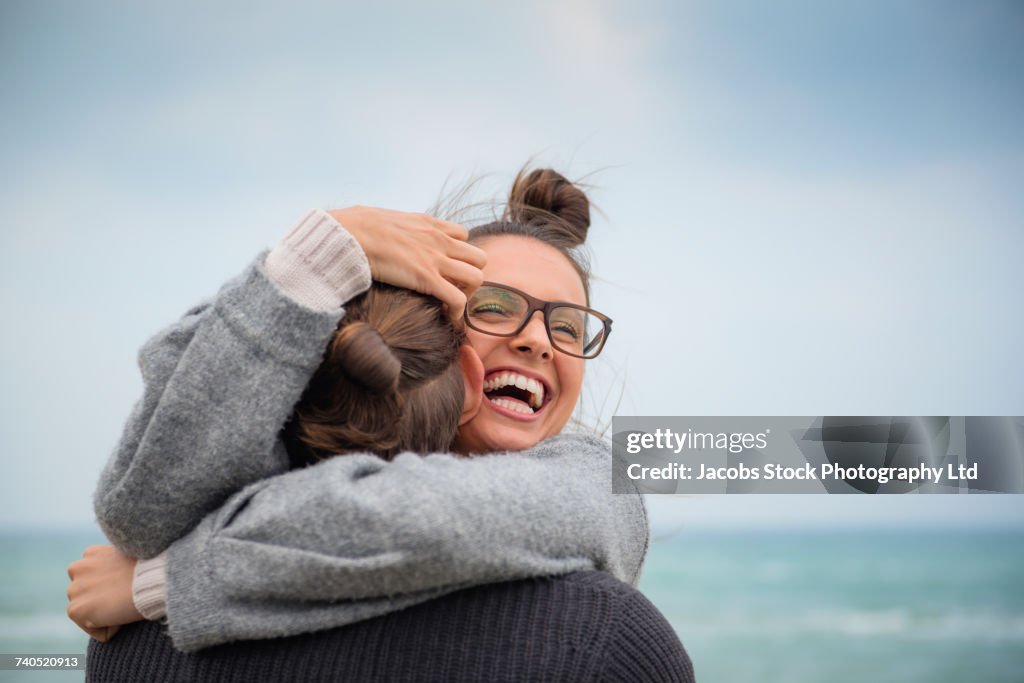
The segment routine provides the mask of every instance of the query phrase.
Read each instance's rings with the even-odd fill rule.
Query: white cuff
[[[338,221],[324,210],[314,208],[271,250],[266,259],[265,267],[270,279],[290,298],[308,308],[321,311],[334,311],[351,299],[370,288],[371,274],[367,258],[360,245],[343,227]]]
[[[142,616],[148,620],[156,620],[166,616],[167,600],[167,588],[166,565],[167,555],[166,551],[156,557],[146,560],[139,560],[136,564],[132,585],[133,601],[136,608]]]

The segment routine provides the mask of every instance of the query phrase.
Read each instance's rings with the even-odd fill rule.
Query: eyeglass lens
[[[471,298],[467,308],[473,326],[483,331],[501,335],[511,335],[521,326],[529,312],[529,302],[517,293],[497,287],[483,286],[478,289]],[[604,332],[604,322],[586,310],[569,306],[558,306],[550,310],[547,319],[550,338],[556,348],[574,354],[587,356],[600,347]]]

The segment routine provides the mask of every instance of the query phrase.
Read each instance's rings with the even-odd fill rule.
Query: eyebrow
[[[546,300],[536,296],[517,287],[498,282],[491,281],[482,287],[506,288],[504,290],[515,290],[513,291],[503,291],[504,295],[518,296],[517,292],[522,292],[528,296],[539,300],[548,303],[569,304],[575,306],[580,306],[584,308],[590,308],[589,303],[578,303],[568,299],[560,299]]]

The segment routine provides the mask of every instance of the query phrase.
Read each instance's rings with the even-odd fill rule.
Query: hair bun
[[[512,186],[504,219],[510,222],[525,224],[547,224],[561,231],[568,246],[577,246],[585,242],[590,223],[589,201],[583,191],[555,170],[547,168],[519,172]]]
[[[332,359],[338,362],[343,372],[353,381],[373,392],[382,394],[397,390],[403,365],[376,329],[365,321],[356,321],[348,324],[336,335],[332,345]]]

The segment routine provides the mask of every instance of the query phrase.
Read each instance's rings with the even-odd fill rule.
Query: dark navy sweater
[[[162,623],[142,622],[124,627],[108,644],[90,641],[86,681],[204,682],[327,681],[559,682],[594,681],[649,683],[695,681],[691,662],[674,631],[661,613],[637,590],[604,572],[588,571],[559,576],[477,586],[377,618],[326,631],[279,639],[230,643],[187,654],[174,649]]]

